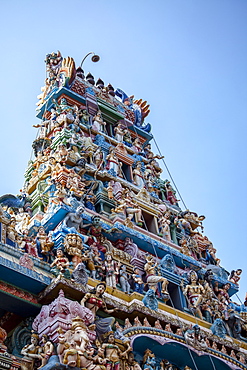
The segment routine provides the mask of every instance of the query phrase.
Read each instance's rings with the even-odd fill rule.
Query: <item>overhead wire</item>
[[[161,158],[164,165],[169,175],[176,190],[179,195],[180,198],[185,208],[186,209],[187,209],[186,205],[178,189],[174,180],[168,167],[166,163],[163,156],[162,155],[158,145],[154,137],[153,138],[154,142],[159,153],[159,155],[163,157],[163,158]]]

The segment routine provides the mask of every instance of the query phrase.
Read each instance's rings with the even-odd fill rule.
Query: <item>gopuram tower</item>
[[[72,57],[64,58],[59,52],[46,55],[47,77],[39,99],[37,111],[37,137],[33,142],[34,160],[29,161],[21,195],[4,194],[0,198],[0,369],[23,370],[41,369],[108,370],[231,370],[246,369],[247,349],[247,300],[240,306],[231,297],[238,291],[241,269],[233,270],[230,274],[221,265],[213,244],[203,232],[204,216],[190,210],[181,208],[175,185],[171,180],[163,177],[160,165],[164,159],[162,153],[155,147],[150,124],[145,120],[149,113],[149,104],[144,100],[136,98],[90,74],[85,75],[81,66],[77,68]],[[99,57],[89,52],[93,61],[98,61]]]

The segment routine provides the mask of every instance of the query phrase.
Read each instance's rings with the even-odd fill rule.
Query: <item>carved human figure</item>
[[[38,134],[38,138],[43,139],[47,137],[48,126],[50,122],[49,120],[44,120],[39,123],[40,124],[33,125],[33,127],[38,128],[40,129]]]
[[[74,268],[82,261],[82,254],[83,244],[82,239],[79,234],[75,233],[69,233],[71,234],[67,234],[64,240],[64,243],[65,251],[72,259],[72,261]]]
[[[189,211],[185,211],[175,218],[174,223],[183,235],[188,236],[194,235],[197,232],[193,231],[190,220],[190,213]]]
[[[93,118],[93,122],[92,129],[96,131],[104,133],[105,131],[106,122],[103,121],[100,110],[99,110],[95,116]]]
[[[56,160],[62,164],[64,164],[68,158],[68,151],[66,145],[64,143],[60,143],[57,148],[56,153],[55,151],[55,156]]]
[[[148,350],[145,350],[143,358],[143,370],[155,370],[156,368],[156,359],[154,354],[150,349],[146,349]]]
[[[120,142],[123,142],[124,132],[124,130],[121,122],[120,121],[114,129],[115,139]]]
[[[29,230],[27,229],[26,228],[23,232],[23,241],[25,244],[25,248],[28,254],[32,255],[34,257],[39,258],[37,249],[36,245],[31,236],[29,236]]]
[[[24,357],[24,362],[26,358],[32,361],[31,366],[32,369],[36,359],[41,359],[41,353],[40,355],[41,350],[39,345],[38,344],[39,338],[38,334],[34,333],[32,333],[31,338],[31,343],[26,345],[22,348],[21,353]]]
[[[68,105],[67,100],[66,98],[62,98],[59,103],[54,99],[53,98],[53,102],[55,105],[56,111],[58,115],[57,119],[56,120],[59,124],[61,126],[66,128],[69,124],[73,123],[75,119],[74,114],[74,107]]]
[[[202,319],[203,319],[202,314],[200,308],[201,305],[203,300],[203,296],[205,293],[205,291],[202,285],[198,283],[198,277],[195,271],[191,270],[189,277],[190,281],[185,287],[182,286],[183,293],[187,298],[189,305],[190,308],[195,315]]]
[[[132,327],[132,323],[131,325],[129,318],[127,318],[125,319],[125,323],[124,330],[125,330]]]
[[[142,170],[142,162],[138,161],[136,164],[136,166],[133,171],[133,176],[134,184],[140,188],[143,188],[145,184],[144,179],[144,172]]]
[[[37,248],[41,254],[46,254],[50,251],[51,247],[55,244],[49,239],[47,232],[46,234],[45,230],[43,226],[40,226],[38,230],[38,232],[36,236],[36,242]]]
[[[87,192],[84,199],[85,205],[86,208],[91,210],[96,211],[95,208],[96,197],[92,190],[88,192]]]
[[[127,128],[123,130],[124,132],[123,140],[125,144],[129,146],[130,148],[132,145],[132,138],[129,130],[127,129],[129,128]]]
[[[115,152],[115,148],[114,147],[110,147],[109,149],[109,153],[106,157],[107,164],[106,169],[116,175],[116,176],[123,177],[121,169],[122,165],[122,164],[119,160]]]
[[[185,333],[184,336],[187,343],[197,349],[201,350],[205,350],[207,347],[206,341],[205,340],[201,334],[200,329],[200,328],[197,324],[195,325],[194,325],[192,329],[188,329]]]
[[[16,221],[15,217],[12,217],[7,225],[7,236],[11,241],[15,242],[17,237],[17,232],[15,228],[16,226]]]
[[[236,270],[232,270],[228,280],[233,283],[237,285],[239,285],[240,276],[242,273],[242,269],[238,269]]]
[[[102,344],[102,347],[105,351],[105,356],[107,360],[106,363],[106,369],[109,370],[118,370],[120,369],[120,365],[121,359],[125,359],[127,358],[127,354],[131,351],[131,347],[128,345],[126,350],[124,351],[120,350],[119,346],[115,343],[114,333],[111,333],[108,337],[106,341]]]
[[[136,223],[142,225],[143,221],[142,220],[142,213],[141,209],[137,204],[134,199],[133,195],[129,192],[131,191],[126,191],[125,194],[125,196],[126,210],[127,218],[130,222],[135,215],[135,217]]]
[[[63,223],[62,224],[62,230],[63,230],[67,233],[79,233],[82,238],[83,238],[84,242],[87,242],[88,238],[88,237],[84,235],[82,236],[80,233],[81,229],[82,229],[86,226],[84,226],[82,217],[81,217],[85,209],[85,206],[81,204],[76,210],[75,212],[69,212],[64,219]]]
[[[46,365],[46,364],[53,353],[54,347],[53,343],[49,340],[47,335],[43,334],[41,338],[41,366],[37,369],[39,369]]]
[[[158,265],[154,260],[153,256],[147,254],[146,259],[146,264],[144,265],[144,269],[146,273],[147,278],[147,282],[149,289],[156,291],[157,287],[157,285],[160,281],[161,285],[161,293],[164,299],[167,300],[169,296],[169,294],[167,290],[168,284],[168,280],[165,278],[156,274],[156,269]]]
[[[119,264],[114,261],[112,257],[112,254],[108,252],[105,256],[106,256],[105,262],[104,263],[104,267],[106,278],[106,283],[107,285],[113,287],[111,288],[116,288],[117,281],[117,277],[119,272]]]
[[[121,265],[119,271],[119,280],[121,288],[124,293],[130,294],[130,289],[129,278],[128,274],[126,270],[126,266],[125,265]]]
[[[114,199],[114,195],[113,190],[114,181],[113,180],[109,181],[107,189],[106,187],[108,197],[110,200]]]
[[[218,282],[216,281],[214,285],[214,291],[219,301],[219,310],[223,315],[224,319],[227,320],[229,319],[228,306],[230,302],[230,297],[228,293],[229,288],[230,290],[231,284],[229,283],[227,283],[222,286],[222,288],[219,288]]]
[[[23,211],[25,210],[21,210],[15,217],[17,223],[15,228],[17,232],[22,233],[24,229],[28,228],[28,226],[30,222],[31,217],[29,213],[25,212]]]
[[[131,340],[127,337],[125,337],[123,333],[124,329],[119,323],[117,320],[115,323],[115,328],[114,337],[117,339],[119,339],[124,342],[129,341]]]
[[[179,200],[177,199],[175,195],[176,193],[174,189],[172,187],[169,181],[167,181],[165,185],[166,191],[166,197],[169,202],[173,205],[177,205],[177,204]]]
[[[134,273],[132,275],[134,282],[134,291],[135,291],[141,294],[143,293],[144,285],[144,283],[140,274],[139,268],[137,267],[136,266],[133,270]]]
[[[169,212],[166,212],[161,218],[159,222],[159,228],[160,233],[165,240],[171,241],[170,225],[171,223],[170,219],[170,215]]]
[[[132,149],[137,153],[141,153],[142,151],[142,145],[140,140],[137,136],[137,139],[136,137],[131,148]]]
[[[72,319],[71,331],[64,334],[60,330],[58,341],[59,343],[57,348],[57,352],[59,356],[60,361],[64,364],[70,367],[88,368],[92,370],[90,367],[93,361],[87,362],[87,357],[84,356],[87,351],[90,355],[92,354],[91,350],[91,346],[89,344],[89,338],[87,332],[87,328],[83,320],[79,317],[75,317],[77,318]],[[94,370],[100,370],[99,366],[98,368]]]
[[[101,147],[98,147],[94,153],[92,159],[92,160],[94,164],[98,170],[101,170],[104,163],[104,158],[103,153]]]
[[[87,110],[82,108],[81,106],[78,112],[79,120],[80,121],[79,125],[81,128],[81,124],[87,124],[89,120],[89,116],[90,117],[88,113],[87,114]]]
[[[151,149],[151,145],[150,143],[148,144],[144,147],[144,151],[145,157],[149,160],[158,158],[156,159],[163,159],[164,157],[165,156],[155,155],[154,154]]]
[[[69,205],[68,200],[67,202],[68,195],[66,190],[61,183],[57,182],[56,185],[56,191],[54,193],[54,199],[53,197],[52,202],[56,205],[61,205],[66,204],[64,205]]]
[[[107,307],[103,297],[104,291],[105,293],[106,286],[104,282],[100,282],[93,290],[85,294],[81,301],[81,305],[86,307],[91,310],[95,318],[96,318],[97,311],[100,309],[109,314],[114,312],[118,310],[115,308],[111,309],[107,309]],[[96,327],[96,331],[99,337],[103,334],[111,330],[111,326],[112,326],[115,320],[115,318],[111,317],[106,317],[108,318],[98,319],[95,321]]]
[[[88,242],[95,241],[97,242],[97,247],[100,252],[105,253],[106,251],[106,249],[103,243],[105,240],[106,239],[102,233],[103,232],[109,234],[118,230],[114,227],[110,229],[106,229],[102,227],[101,223],[101,219],[100,216],[96,215],[92,217],[92,223],[85,226],[88,228],[87,235],[89,235],[89,239],[90,238]]]
[[[56,253],[56,257],[54,261],[51,263],[50,268],[51,266],[51,271],[55,276],[59,276],[70,277],[70,274],[68,270],[69,262],[68,258],[64,256],[63,250],[61,249],[57,249]]]

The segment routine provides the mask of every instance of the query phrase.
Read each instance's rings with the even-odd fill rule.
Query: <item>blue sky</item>
[[[24,172],[28,161],[31,157],[31,146],[37,131],[31,126],[36,123],[35,112],[36,98],[45,79],[45,54],[60,50],[63,56],[73,56],[77,65],[90,50],[102,56],[100,62],[93,65],[88,58],[84,65],[85,72],[89,71],[104,81],[122,89],[128,94],[148,101],[152,110],[146,121],[152,124],[154,135],[186,205],[190,210],[205,215],[205,234],[213,242],[223,266],[228,270],[240,268],[244,270],[240,283],[239,297],[243,300],[247,288],[246,249],[246,212],[247,204],[246,187],[247,75],[247,2],[243,0],[156,0],[152,1],[128,0],[121,2],[108,0],[34,1],[1,0],[0,5],[1,20],[0,29],[2,54],[0,59],[1,81],[0,99],[1,105],[1,154],[0,171],[2,178],[0,185],[0,194],[11,193],[16,194],[22,186]],[[164,169],[163,178],[169,178]]]

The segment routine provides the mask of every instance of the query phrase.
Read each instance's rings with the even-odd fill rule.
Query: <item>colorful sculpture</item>
[[[155,155],[151,148],[152,142],[151,125],[145,121],[149,111],[147,102],[127,95],[120,89],[115,90],[110,84],[106,87],[101,79],[96,80],[89,72],[86,77],[81,67],[77,68],[72,57],[63,58],[59,52],[46,55],[47,77],[38,105],[37,116],[40,121],[34,126],[40,130],[33,143],[34,159],[29,162],[21,195],[6,194],[0,197],[1,270],[4,276],[0,283],[1,299],[0,307],[2,324],[9,336],[3,345],[4,332],[0,348],[1,362],[8,359],[12,370],[21,368],[27,370],[38,369],[133,370],[147,369],[152,370],[181,370],[205,360],[208,365],[217,358],[216,367],[246,367],[244,340],[247,336],[247,302],[237,305],[231,296],[238,291],[242,269],[233,270],[230,276],[220,265],[215,248],[203,231],[204,216],[180,208],[176,194],[177,188],[169,179],[162,179],[162,170],[158,162],[164,155]],[[31,335],[31,324],[37,334]],[[29,326],[24,325],[28,315]],[[6,346],[10,354],[5,356]],[[238,340],[237,344],[229,336]],[[208,332],[211,325],[212,335]]]

